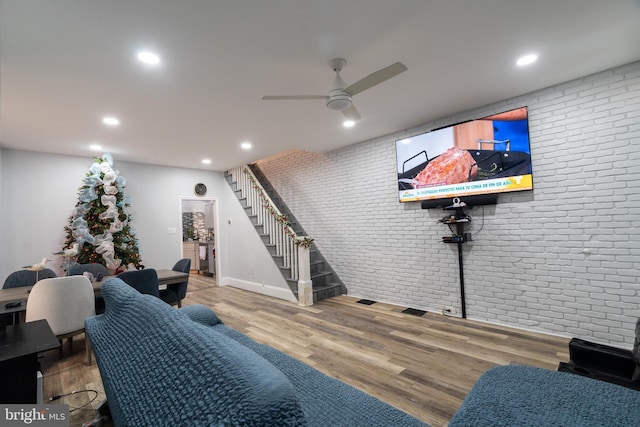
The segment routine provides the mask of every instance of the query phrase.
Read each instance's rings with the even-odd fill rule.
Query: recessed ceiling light
[[[118,126],[120,123],[119,119],[117,119],[116,117],[108,116],[107,116],[102,118],[102,120],[105,125],[112,126]]]
[[[252,145],[252,144],[248,142],[244,142],[241,144],[241,148],[245,150],[247,150],[251,149]]]
[[[98,151],[102,150],[102,146],[98,144],[91,144],[89,148],[94,151]]]
[[[160,59],[158,55],[152,52],[146,51],[142,51],[137,54],[137,58],[142,62],[146,64],[153,65],[157,65],[160,63]]]
[[[353,127],[355,125],[355,121],[351,120],[346,120],[343,122],[343,126],[349,128],[349,127]]]
[[[536,61],[538,57],[537,56],[536,54],[529,54],[519,58],[516,63],[519,66],[524,66],[529,65]]]
[[[202,159],[202,163],[205,164],[211,164],[211,160],[206,158],[204,159]]]

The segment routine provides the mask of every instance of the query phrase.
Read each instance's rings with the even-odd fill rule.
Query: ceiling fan
[[[326,101],[326,106],[330,109],[342,112],[346,119],[355,121],[360,120],[361,116],[355,106],[353,105],[352,96],[371,88],[407,70],[406,66],[399,62],[393,64],[377,71],[348,86],[341,78],[340,72],[346,64],[346,60],[341,58],[335,58],[330,61],[330,65],[336,74],[332,86],[327,95],[293,95],[289,96],[285,95],[262,96],[261,100],[306,100],[321,99]]]

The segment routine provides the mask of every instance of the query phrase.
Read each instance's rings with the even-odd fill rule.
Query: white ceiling
[[[214,0],[0,0],[0,143],[1,147],[92,157],[88,144],[98,142],[118,160],[193,168],[222,170],[295,148],[314,151],[326,151],[406,129],[433,120],[640,59],[640,0],[395,0]],[[334,75],[328,63],[334,56],[348,59],[342,76],[349,84],[383,67],[400,60],[409,70],[353,98],[363,119],[352,129],[342,128],[342,114],[326,108],[323,101],[261,101],[261,94],[326,94]],[[155,70],[141,65],[134,57],[140,48],[154,49],[162,56],[162,66]],[[527,69],[514,66],[518,55],[535,51],[540,59]],[[100,121],[104,114],[117,115],[123,123],[117,128],[106,128]],[[252,151],[243,151],[239,146],[245,139],[253,143]],[[204,157],[212,159],[212,165],[200,164]]]

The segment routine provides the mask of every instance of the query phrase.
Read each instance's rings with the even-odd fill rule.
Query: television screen
[[[406,202],[489,194],[533,189],[528,123],[527,106],[486,117],[450,126],[396,141],[396,151],[399,193],[400,202]]]

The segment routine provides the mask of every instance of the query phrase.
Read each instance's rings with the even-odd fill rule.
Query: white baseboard
[[[265,284],[238,279],[230,277],[222,277],[220,280],[220,286],[229,286],[277,298],[293,302],[298,302],[295,296],[291,290],[287,288],[283,288]]]

